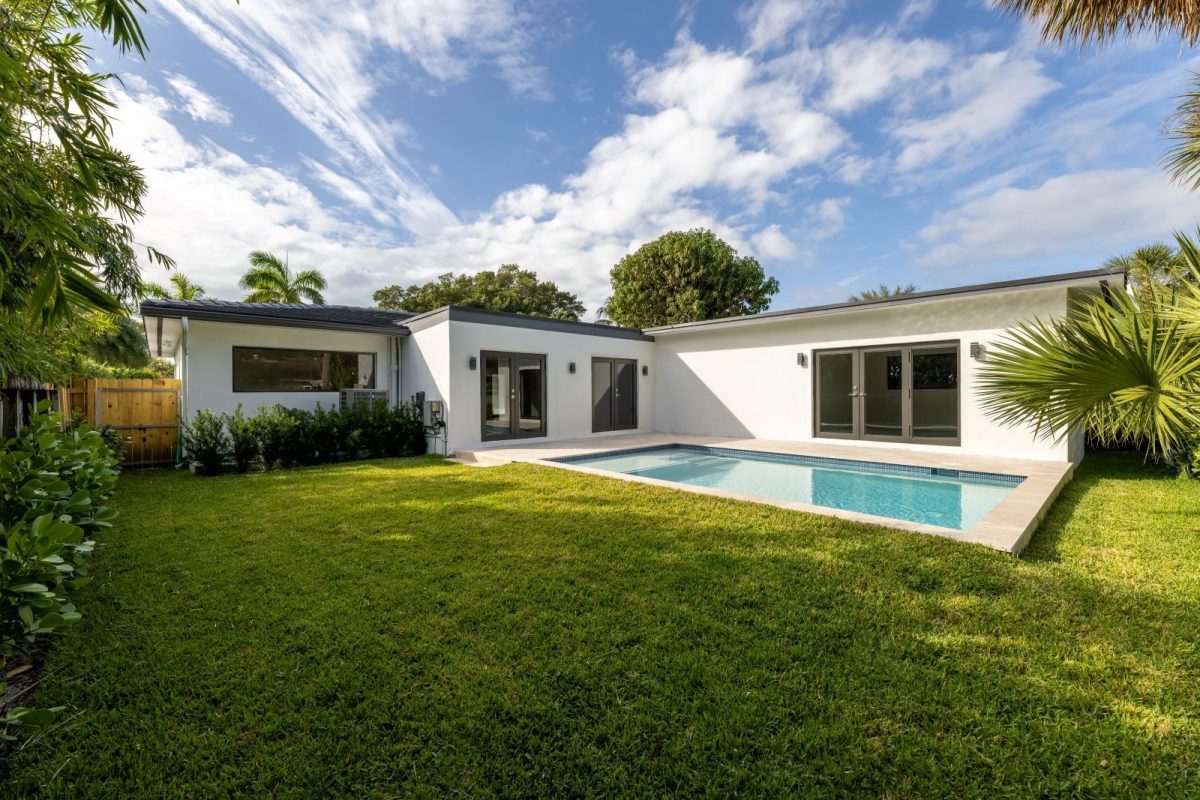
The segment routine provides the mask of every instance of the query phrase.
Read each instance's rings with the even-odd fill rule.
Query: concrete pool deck
[[[625,434],[556,441],[514,441],[453,454],[456,461],[481,466],[495,466],[515,462],[531,463],[616,479],[756,503],[945,537],[982,545],[1014,555],[1021,553],[1062,488],[1070,481],[1075,466],[1068,462],[1000,458],[949,452],[817,442],[778,441],[732,437],[656,434]],[[596,469],[549,460],[566,456],[599,455],[610,451],[668,445],[676,443],[713,446],[745,450],[1016,475],[1026,478],[971,529],[964,531],[850,511]]]

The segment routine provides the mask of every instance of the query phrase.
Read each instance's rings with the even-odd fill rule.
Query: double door
[[[636,360],[608,358],[592,358],[592,432],[637,429],[637,364]]]
[[[959,387],[959,354],[956,342],[820,351],[815,354],[815,433],[818,437],[949,444],[958,444],[960,440]]]
[[[481,377],[482,441],[546,436],[546,422],[545,413],[547,396],[544,355],[504,352],[482,351],[481,356],[482,367]]]

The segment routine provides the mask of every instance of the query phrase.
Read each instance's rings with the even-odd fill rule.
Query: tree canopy
[[[849,301],[865,301],[878,300],[890,297],[901,296],[914,293],[918,291],[918,287],[912,283],[902,286],[898,284],[894,286],[890,286],[882,282],[878,287],[866,290],[849,296]]]
[[[626,256],[611,270],[612,295],[601,310],[602,315],[620,325],[643,328],[757,313],[769,308],[771,297],[779,292],[778,280],[767,276],[757,260],[749,256],[739,256],[736,250],[708,229],[669,232]]]
[[[324,305],[324,299],[321,292],[327,288],[327,280],[316,270],[304,270],[293,273],[285,261],[268,252],[255,250],[249,256],[250,268],[240,280],[240,287],[249,292],[244,299],[248,302],[299,304],[306,301],[315,305]]]
[[[510,312],[557,319],[577,321],[587,310],[577,296],[560,288],[552,281],[539,281],[535,272],[522,269],[516,264],[504,264],[495,271],[484,270],[478,273],[457,275],[447,273],[430,282],[406,286],[394,285],[380,289],[373,294],[374,302],[381,308],[419,313],[450,305]]]

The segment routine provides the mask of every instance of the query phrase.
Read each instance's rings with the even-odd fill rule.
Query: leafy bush
[[[196,413],[191,422],[181,426],[183,449],[186,457],[197,464],[205,475],[215,475],[220,473],[226,460],[232,453],[232,444],[223,417],[207,410],[203,410]]]
[[[18,436],[5,442],[0,458],[0,676],[14,648],[43,635],[55,633],[81,619],[71,595],[89,581],[85,560],[92,551],[91,537],[110,525],[115,513],[108,506],[118,474],[119,458],[100,433],[81,425],[62,425],[62,415],[49,412],[49,402],[42,402],[30,423]],[[57,709],[18,708],[0,709],[0,738],[12,738],[8,731],[12,726],[31,728],[49,723]],[[6,686],[0,682],[0,698]]]
[[[232,457],[239,472],[245,472],[250,463],[260,456],[266,469],[352,460],[364,457],[391,457],[424,454],[427,448],[421,409],[414,401],[391,408],[383,400],[373,404],[361,404],[342,409],[317,407],[314,411],[262,406],[254,417],[245,418],[239,409],[235,414],[217,417],[209,412],[198,412],[192,423],[185,426],[184,446],[189,458],[199,463],[204,474],[217,474],[226,459]],[[212,460],[207,464],[202,455]]]
[[[229,434],[230,449],[237,472],[244,473],[248,471],[249,464],[259,456],[260,450],[255,427],[243,414],[240,403],[233,415],[224,415],[224,423]]]

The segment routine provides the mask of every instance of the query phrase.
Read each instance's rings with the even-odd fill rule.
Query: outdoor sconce
[[[642,368],[642,375],[647,377],[649,373],[649,369],[647,365],[643,365]]]
[[[797,354],[797,365],[801,367],[807,367],[808,363],[808,358],[806,353],[801,352]]]
[[[477,357],[473,355],[469,357],[469,369],[473,371],[477,369]]]
[[[986,348],[982,343],[976,342],[972,342],[969,347],[970,358],[981,361],[986,360]]]
[[[570,374],[576,374],[576,362],[569,362],[568,370]]]

